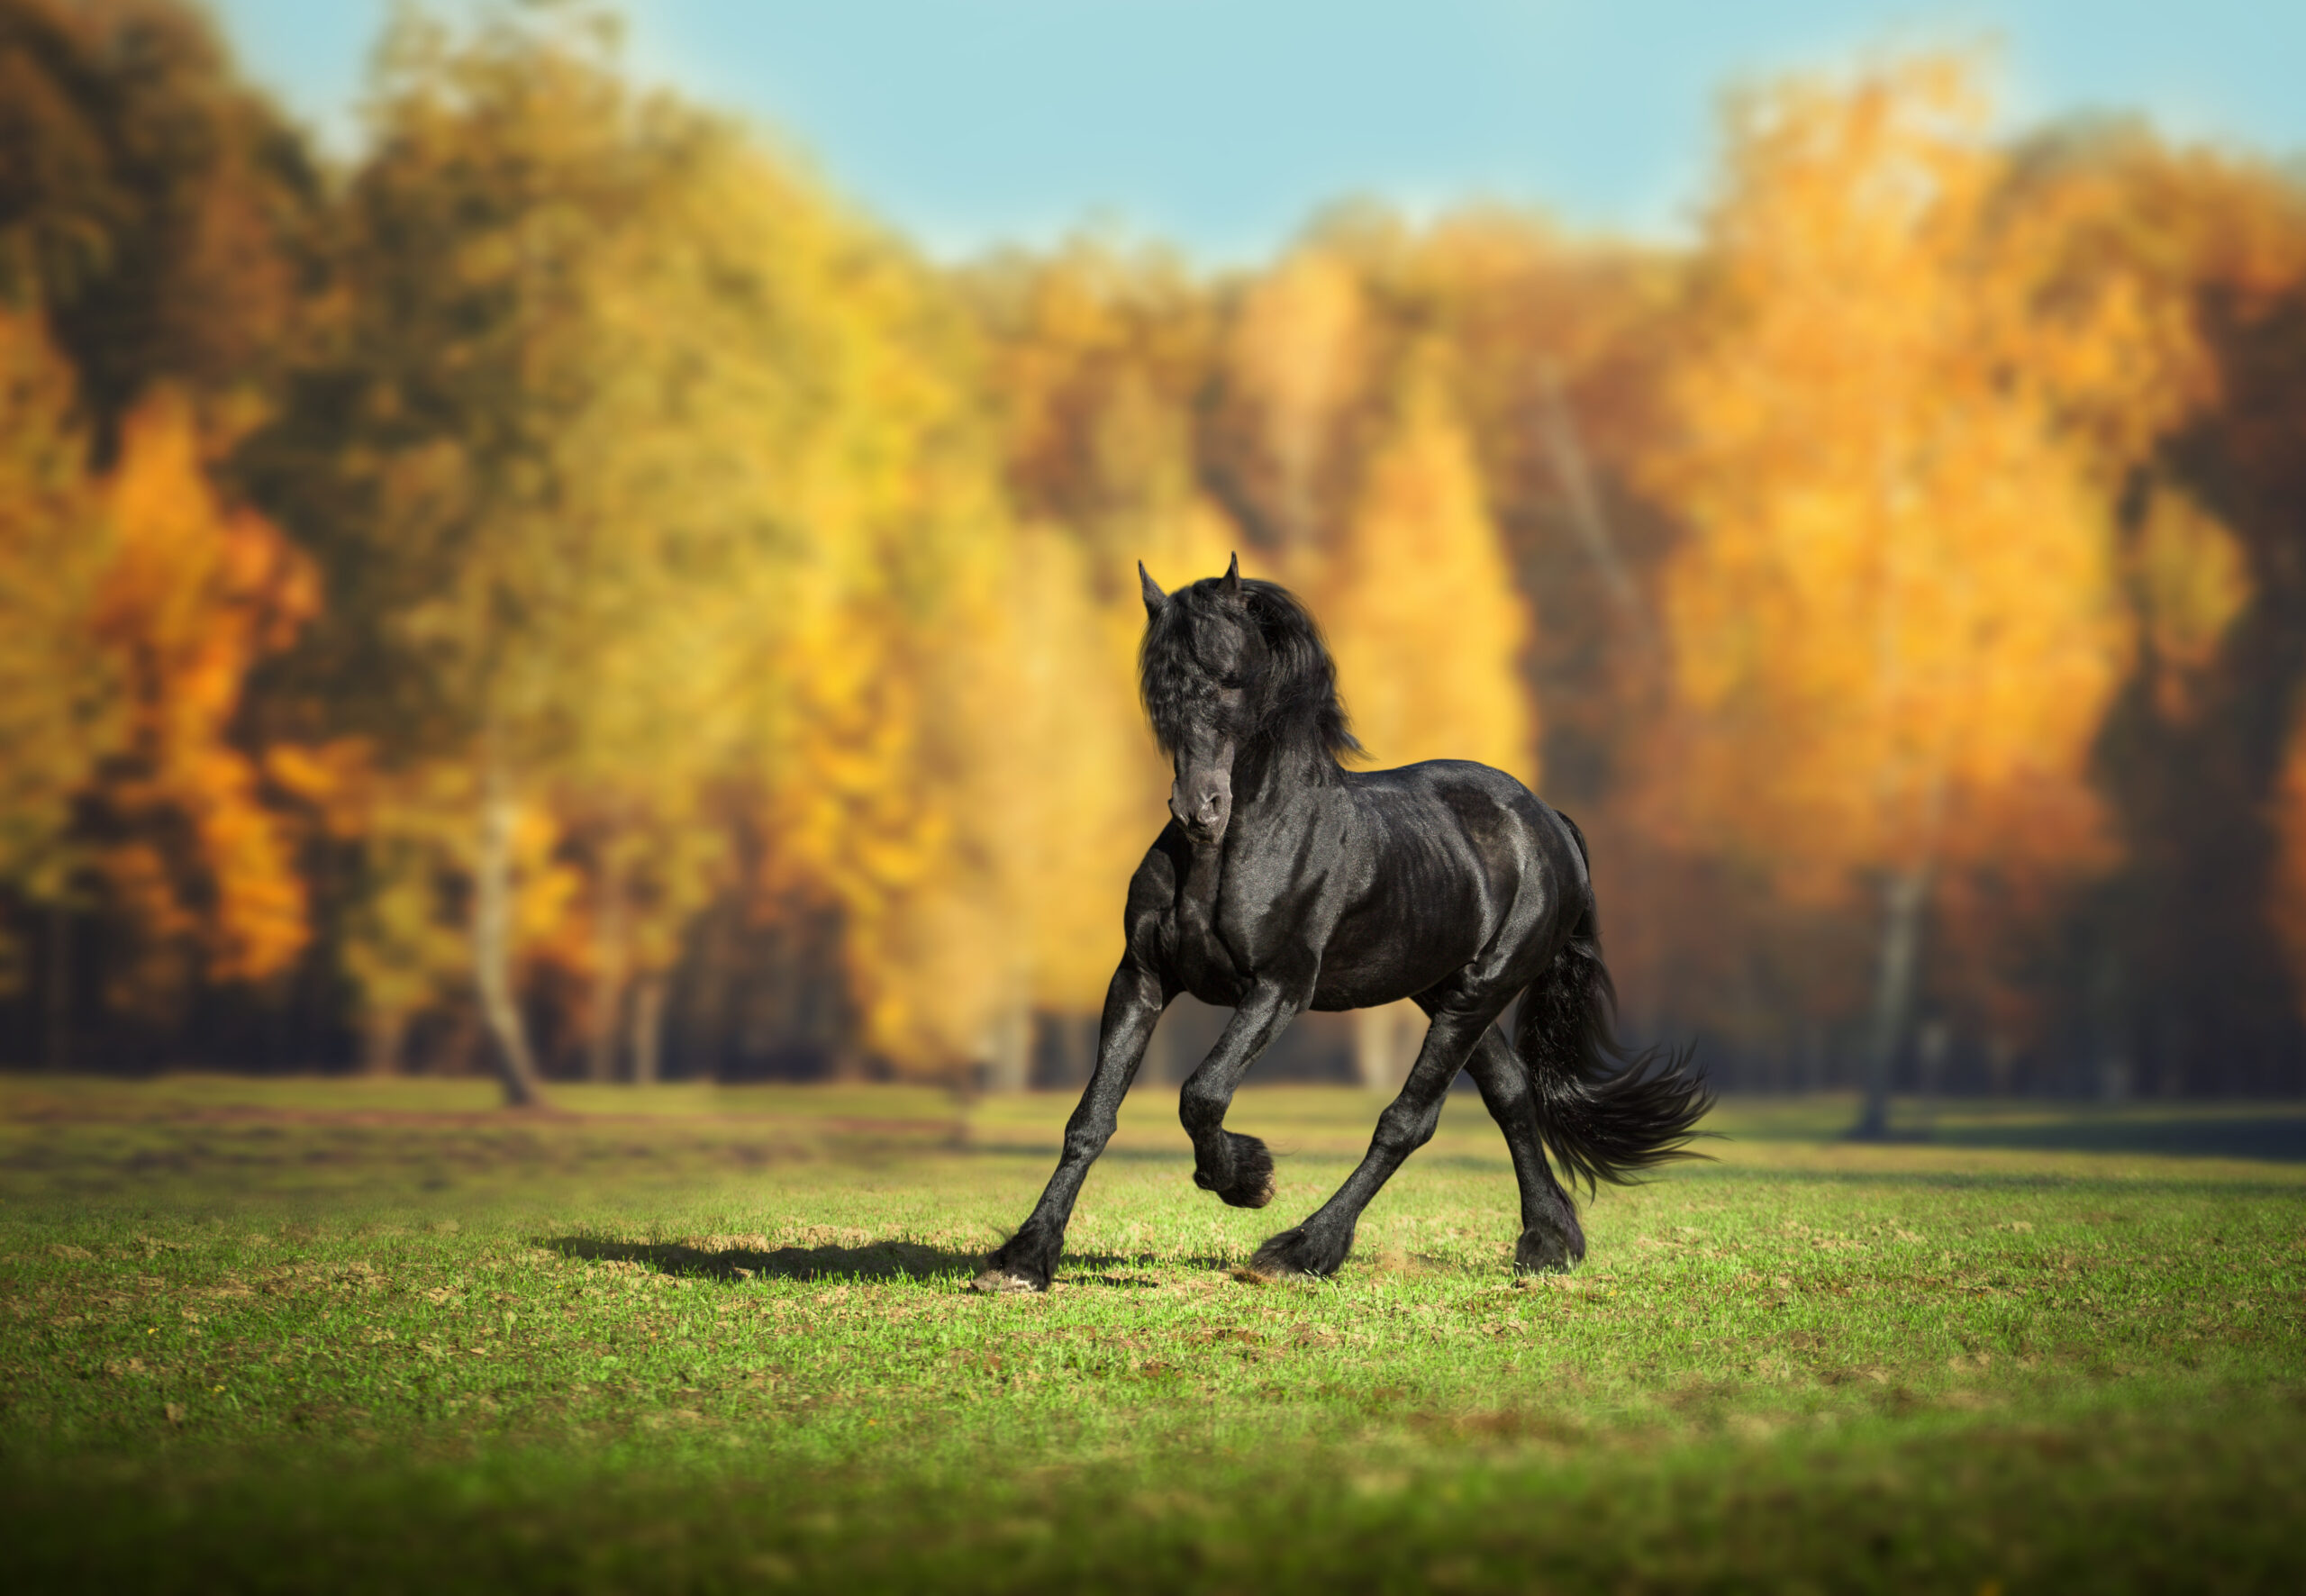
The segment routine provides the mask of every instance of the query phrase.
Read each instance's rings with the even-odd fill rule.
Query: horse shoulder
[[[1174,921],[1185,870],[1179,857],[1183,838],[1171,836],[1176,829],[1172,822],[1148,850],[1131,877],[1124,903],[1123,929],[1128,948],[1141,958],[1157,959],[1174,939]]]

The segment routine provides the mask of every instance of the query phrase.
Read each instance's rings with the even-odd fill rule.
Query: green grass
[[[0,1574],[10,1589],[958,1588],[1241,1589],[2306,1589],[2306,1113],[1945,1108],[1926,1139],[1861,1149],[1835,1140],[1847,1102],[1734,1103],[1716,1115],[1718,1156],[1589,1205],[1590,1262],[1572,1278],[1514,1283],[1512,1177],[1479,1103],[1462,1099],[1365,1220],[1355,1259],[1333,1283],[1257,1285],[1231,1271],[1342,1178],[1378,1105],[1350,1091],[1245,1091],[1232,1120],[1284,1154],[1276,1207],[1241,1213],[1194,1190],[1171,1094],[1140,1089],[1085,1192],[1058,1287],[1045,1298],[978,1298],[960,1286],[1039,1190],[1068,1103],[1047,1097],[984,1102],[961,1125],[946,1099],[904,1089],[563,1090],[561,1118],[502,1115],[478,1084],[170,1081],[141,1085],[0,1076]]]

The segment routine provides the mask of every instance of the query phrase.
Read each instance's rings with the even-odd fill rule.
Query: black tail
[[[1615,990],[1602,957],[1591,903],[1575,933],[1522,998],[1515,1044],[1533,1079],[1541,1136],[1572,1183],[1626,1183],[1640,1171],[1675,1158],[1698,1156],[1684,1147],[1714,1100],[1701,1074],[1692,1067],[1692,1049],[1629,1051],[1615,1037]]]

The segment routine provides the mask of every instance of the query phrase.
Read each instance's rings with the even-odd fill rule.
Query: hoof
[[[1267,1278],[1302,1278],[1324,1279],[1334,1274],[1350,1251],[1352,1236],[1347,1235],[1341,1243],[1327,1241],[1311,1233],[1303,1227],[1298,1227],[1266,1239],[1253,1256],[1248,1270]]]
[[[987,1268],[971,1282],[969,1289],[976,1292],[990,1293],[1026,1293],[1045,1292],[1049,1289],[1048,1281],[1036,1282],[1024,1275],[995,1266]]]
[[[1222,1183],[1197,1168],[1194,1176],[1195,1184],[1212,1192],[1228,1205],[1256,1210],[1270,1203],[1276,1193],[1274,1165],[1270,1152],[1258,1138],[1229,1132],[1225,1133],[1231,1159],[1231,1174]]]
[[[1566,1234],[1546,1228],[1532,1228],[1523,1232],[1516,1242],[1514,1269],[1520,1274],[1566,1274],[1582,1260],[1584,1251],[1582,1235],[1573,1232]]]
[[[1047,1292],[1061,1255],[1062,1236],[1033,1229],[1029,1224],[986,1258],[983,1271],[971,1283],[971,1290],[990,1292]]]

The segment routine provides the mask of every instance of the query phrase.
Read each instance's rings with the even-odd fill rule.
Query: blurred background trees
[[[943,268],[857,213],[773,141],[629,77],[602,18],[563,6],[493,13],[462,32],[404,14],[380,52],[362,155],[333,168],[241,81],[201,15],[173,0],[0,1],[0,1062],[99,1067],[495,1069],[516,1102],[558,1077],[906,1075],[1012,1088],[1084,1070],[1130,870],[1161,822],[1167,775],[1135,708],[1136,559],[1168,585],[1242,562],[1303,592],[1330,630],[1357,730],[1378,762],[1469,757],[1514,770],[1587,830],[1632,1031],[1696,1038],[1729,1084],[2179,1093],[2306,1087],[2306,193],[2283,170],[2102,122],[1997,139],[1975,68],[1939,58],[1750,89],[1732,103],[1706,225],[1684,249],[1572,237],[1536,215],[1480,210],[1412,227],[1368,206],[1333,212],[1268,267],[1206,277],[1158,247],[1103,237]],[[1407,1057],[1401,1015],[1303,1029],[1280,1069],[1384,1083]]]

